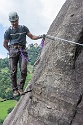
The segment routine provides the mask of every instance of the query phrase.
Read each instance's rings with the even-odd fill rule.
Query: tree
[[[28,53],[29,62],[31,65],[35,65],[34,64],[38,56],[40,55],[41,51],[42,48],[39,46],[37,48],[33,46],[35,45],[31,44],[30,47],[30,49],[27,49]]]

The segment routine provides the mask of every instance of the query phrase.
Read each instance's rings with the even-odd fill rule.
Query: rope
[[[41,44],[42,49],[44,46],[44,39],[42,39]]]
[[[19,96],[22,96],[29,92],[33,91],[31,90],[27,90],[29,91],[26,91],[21,95],[16,96],[16,97],[13,96],[9,98],[7,98],[1,101],[0,102],[2,102],[14,99]]]
[[[22,58],[23,58],[27,61],[29,61],[27,57],[23,54],[22,49],[20,49],[21,54]]]
[[[83,46],[83,44],[78,43],[64,39],[61,38],[48,35],[46,35],[46,38],[50,39],[55,41],[56,39],[66,42],[74,44],[81,46]]]

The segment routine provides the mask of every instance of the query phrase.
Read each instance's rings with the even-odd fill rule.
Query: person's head
[[[17,28],[18,24],[19,17],[17,13],[18,12],[10,12],[9,15],[9,20],[14,28]]]

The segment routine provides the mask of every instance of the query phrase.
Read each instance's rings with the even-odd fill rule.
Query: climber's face
[[[14,21],[11,21],[11,24],[13,28],[17,28],[18,26],[18,20]]]

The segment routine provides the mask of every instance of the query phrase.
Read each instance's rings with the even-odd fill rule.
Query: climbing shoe
[[[14,90],[13,95],[13,97],[15,97],[19,95],[19,94],[18,90]]]
[[[23,89],[19,89],[18,91],[20,95],[23,95],[24,93]]]

